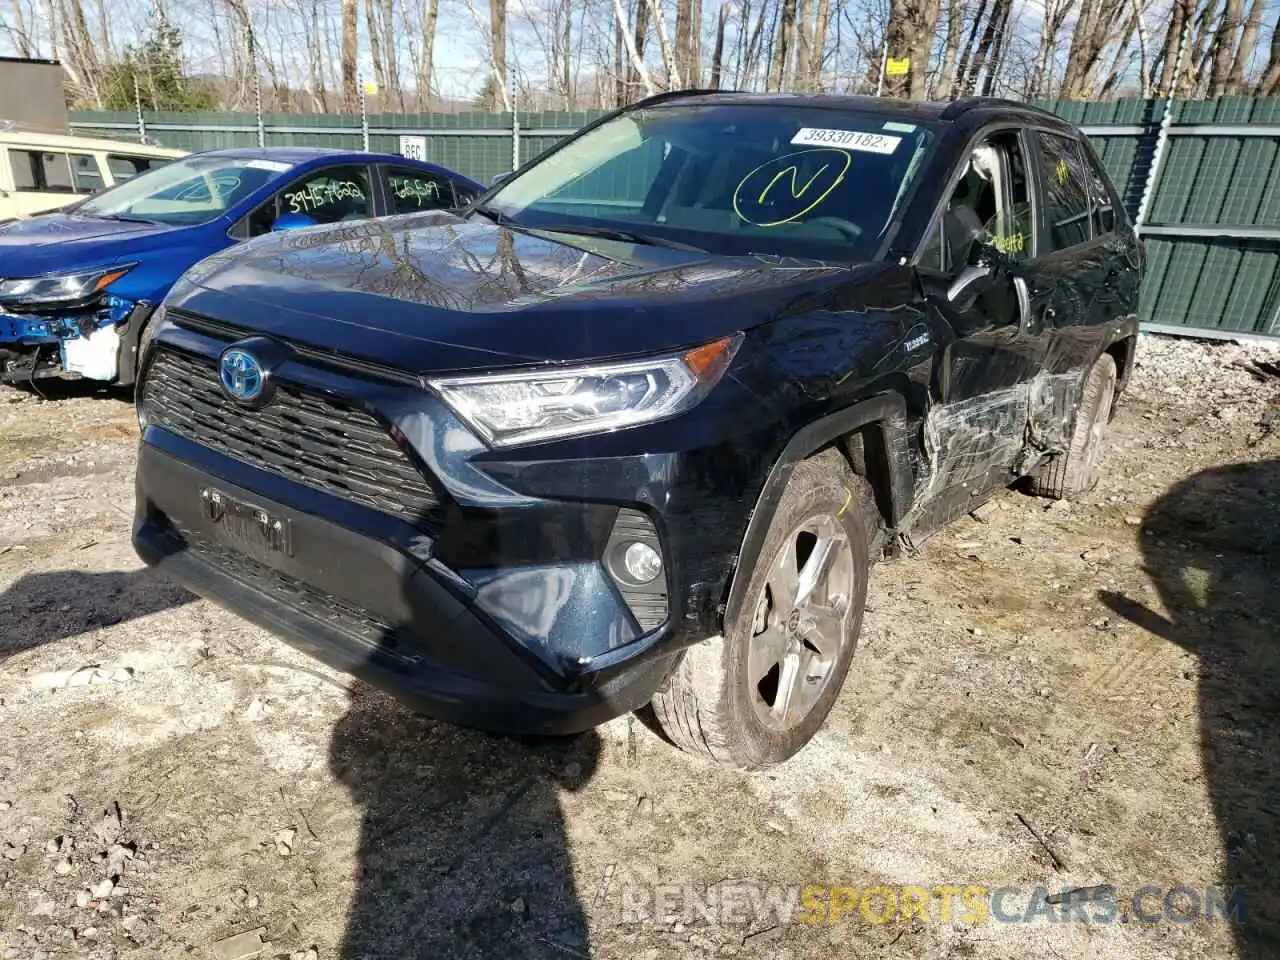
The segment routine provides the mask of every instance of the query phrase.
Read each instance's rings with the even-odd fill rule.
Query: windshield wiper
[[[506,226],[515,226],[517,225],[511,218],[497,210],[485,205],[478,204],[471,206],[471,212],[477,213],[499,225]]]
[[[601,226],[572,224],[564,225],[533,225],[516,222],[500,211],[484,205],[472,206],[472,211],[481,215],[498,225],[529,232],[554,232],[572,235],[590,236],[636,244],[661,247],[688,252],[706,253],[704,249],[689,244],[652,234],[626,229]]]
[[[118,214],[89,214],[101,219],[123,222],[128,222],[150,224],[154,225],[161,224],[161,221],[141,217]]]
[[[637,244],[661,247],[688,252],[706,253],[705,249],[657,235],[625,229],[599,226],[581,225],[552,225],[525,228],[545,232],[555,232],[573,235],[591,236]]]

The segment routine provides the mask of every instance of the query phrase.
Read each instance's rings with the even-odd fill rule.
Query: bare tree
[[[676,0],[675,50],[679,73],[687,84],[698,86],[701,71],[697,39],[700,33],[701,5],[700,0]]]
[[[357,87],[358,23],[357,0],[342,0],[342,30],[341,69],[343,88],[343,99],[344,109],[351,114],[357,111],[359,94]]]
[[[1104,52],[1130,19],[1123,0],[1082,0],[1079,17],[1071,40],[1061,94],[1065,99],[1083,99],[1089,96]]]
[[[30,58],[35,55],[35,48],[30,34],[26,26],[24,14],[20,0],[12,0],[12,6],[14,21],[12,25],[6,25],[15,47],[21,57]]]
[[[677,59],[667,31],[661,0],[647,0],[654,22],[659,41],[661,55],[668,79],[667,83],[668,89],[680,89],[682,85]]]
[[[1208,95],[1212,98],[1221,97],[1226,90],[1234,60],[1238,37],[1244,12],[1244,0],[1227,0],[1212,41],[1211,70],[1208,83]]]
[[[721,85],[726,28],[731,8],[728,2],[722,2],[718,13],[716,34],[712,60],[710,84],[710,89],[719,90]]]
[[[1262,18],[1265,12],[1263,0],[1252,0],[1239,43],[1231,67],[1224,92],[1229,95],[1239,95],[1245,92],[1245,74],[1255,54],[1261,28]]]
[[[780,91],[786,86],[786,75],[789,62],[789,57],[794,41],[797,0],[780,0],[779,25],[774,40],[772,66],[767,86],[769,90]]]
[[[1280,87],[1280,22],[1273,29],[1270,45],[1268,61],[1256,88],[1257,93],[1264,96],[1274,95]]]
[[[370,55],[373,68],[375,84],[380,91],[385,91],[389,85],[382,55],[382,42],[375,12],[375,0],[365,0],[366,31],[369,38]]]

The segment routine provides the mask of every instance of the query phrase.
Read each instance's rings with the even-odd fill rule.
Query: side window
[[[989,243],[1015,260],[1031,256],[1033,239],[1031,209],[1026,160],[1018,134],[1010,132],[995,135],[978,144],[966,162],[964,170],[948,201],[941,221],[922,248],[918,263],[921,268],[948,273],[955,273],[968,262],[976,243]]]
[[[447,178],[424,172],[395,169],[388,171],[388,184],[390,191],[390,214],[400,214],[450,208],[455,205],[453,186]]]
[[[310,218],[319,224],[330,224],[342,221],[363,219],[371,215],[371,184],[369,168],[365,166],[352,166],[322,170],[297,180],[285,187],[251,214],[247,219],[247,235],[251,237],[270,232],[277,218],[287,214],[299,214]]]
[[[1089,179],[1094,215],[1094,225],[1095,235],[1099,236],[1113,232],[1117,226],[1117,220],[1112,193],[1108,186],[1108,181],[1105,173],[1094,158],[1086,151],[1084,157],[1089,173]]]
[[[1000,209],[995,224],[988,223],[988,231],[993,245],[1013,260],[1022,260],[1031,256],[1033,232],[1032,208],[1026,160],[1020,139],[1015,135],[1010,135],[1002,145],[1008,182],[1005,186],[1005,196],[1001,198]]]
[[[39,189],[55,192],[75,192],[75,188],[68,155],[64,153],[37,153],[39,164]]]
[[[1045,217],[1049,230],[1051,250],[1063,250],[1088,241],[1092,238],[1091,218],[1092,214],[1091,191],[1093,175],[1085,165],[1079,144],[1071,138],[1040,132],[1036,134],[1040,144],[1043,163],[1044,203]]]
[[[29,151],[10,149],[8,153],[10,167],[13,175],[14,189],[18,191],[34,191],[38,189],[38,179],[39,159],[38,155]]]
[[[366,218],[371,215],[370,199],[371,195],[369,168],[362,166],[352,166],[325,170],[311,175],[286,187],[281,194],[281,214],[292,213],[305,215],[320,223],[329,223]]]
[[[69,157],[75,191],[79,193],[91,193],[102,189],[106,186],[96,157],[92,155],[72,154]]]
[[[107,155],[107,164],[113,179],[115,183],[120,183],[163,164],[163,162],[152,158],[120,155]]]

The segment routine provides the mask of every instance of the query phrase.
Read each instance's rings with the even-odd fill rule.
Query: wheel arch
[[[134,307],[126,318],[118,327],[120,334],[117,363],[117,385],[127,387],[135,385],[137,379],[140,341],[142,333],[148,324],[154,312],[154,307],[150,302],[140,301]]]
[[[828,448],[838,447],[852,470],[871,484],[884,527],[894,530],[911,505],[914,489],[907,442],[907,409],[905,399],[897,393],[885,393],[854,403],[806,425],[792,436],[771,468],[753,510],[727,588],[722,621],[729,622],[739,614],[750,575],[762,547],[779,502],[797,464]]]

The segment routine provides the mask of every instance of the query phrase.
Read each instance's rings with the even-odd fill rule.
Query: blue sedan
[[[48,376],[80,377],[129,386],[134,380],[138,344],[149,318],[175,281],[195,263],[229,246],[272,231],[466,206],[485,188],[448,169],[398,156],[308,148],[224,149],[198,153],[146,173],[54,213],[0,225],[0,382],[21,383]]]

